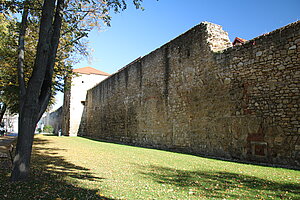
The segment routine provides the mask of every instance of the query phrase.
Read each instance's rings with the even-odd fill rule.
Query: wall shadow
[[[82,179],[95,182],[101,182],[104,178],[96,176],[87,168],[76,165],[68,161],[58,154],[61,151],[67,151],[63,148],[50,148],[42,146],[51,143],[47,139],[35,138],[31,163],[31,179],[27,182],[19,182],[13,183],[9,181],[11,169],[7,164],[8,164],[6,160],[0,160],[0,199],[20,199],[18,200],[27,199],[55,199],[59,200],[72,199],[94,199],[111,200],[111,198],[103,196],[98,190],[84,188],[79,186],[76,182],[70,182],[65,178],[70,177],[76,181],[76,179]]]
[[[143,166],[141,165],[137,167],[140,169],[139,173],[147,178],[151,179],[156,182],[161,184],[168,185],[179,190],[192,190],[195,196],[201,194],[208,198],[213,198],[222,199],[227,196],[231,199],[243,199],[245,198],[256,199],[260,197],[269,199],[272,195],[274,198],[285,199],[300,199],[300,184],[284,183],[279,183],[259,178],[252,176],[235,173],[219,171],[220,172],[212,171],[214,172],[206,171],[199,171],[177,170],[173,168],[169,168],[152,165],[148,166]],[[277,196],[273,196],[276,191]]]

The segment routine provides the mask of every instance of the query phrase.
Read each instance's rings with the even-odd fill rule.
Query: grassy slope
[[[300,171],[284,169],[241,164],[216,160],[169,152],[100,142],[82,138],[69,137],[37,136],[32,162],[33,168],[33,180],[25,184],[7,182],[8,170],[1,167],[0,179],[2,183],[0,187],[0,199],[75,199],[183,199],[283,199],[300,199]]]

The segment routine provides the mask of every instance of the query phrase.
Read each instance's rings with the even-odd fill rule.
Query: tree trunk
[[[13,181],[24,181],[28,179],[30,170],[30,161],[33,141],[35,128],[37,122],[32,119],[36,119],[37,114],[35,110],[25,104],[24,105],[23,111],[22,113],[22,117],[19,121],[19,131],[18,135],[16,155],[14,159],[12,174],[11,179]]]
[[[2,102],[2,106],[0,110],[0,123],[1,123],[4,115],[7,107],[5,103]]]
[[[25,36],[27,27],[28,9],[28,1],[24,1],[24,10],[23,10],[21,26],[19,34],[18,60],[17,69],[18,67],[18,73],[19,91],[20,89],[19,96],[19,118],[18,135],[16,153],[13,164],[13,168],[11,176],[12,181],[22,180],[26,179],[29,172],[29,163],[30,157],[31,151],[28,156],[28,150],[32,150],[25,146],[30,145],[32,139],[27,135],[31,133],[30,128],[23,125],[23,111],[24,103],[26,92],[26,88],[24,74],[24,68],[25,46]],[[25,130],[25,134],[21,131]]]
[[[26,89],[24,83],[23,87],[24,77],[20,75],[23,65],[19,63],[18,67],[20,67],[19,71],[20,95],[19,128],[16,152],[13,164],[13,168],[11,176],[11,181],[23,181],[29,179],[30,165],[30,161],[32,149],[35,128],[40,118],[46,109],[51,95],[52,79],[53,71],[57,49],[59,42],[61,25],[62,23],[62,13],[64,2],[64,0],[44,0],[44,1],[40,26],[39,37],[35,62],[33,72]],[[22,35],[26,33],[22,31],[23,25],[23,13],[20,35],[20,41],[21,41]],[[55,8],[55,3],[57,3],[56,8],[56,12],[54,12]],[[24,5],[24,14],[26,9]],[[22,46],[22,42],[18,43]]]

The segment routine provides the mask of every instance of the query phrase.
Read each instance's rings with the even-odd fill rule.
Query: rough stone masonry
[[[141,146],[172,150],[210,156],[247,161],[300,167],[300,24],[300,20],[284,27],[246,42],[242,45],[232,47],[227,34],[221,26],[207,22],[203,22],[166,44],[147,55],[136,60],[98,85],[88,91],[86,105],[80,131],[81,135],[99,139]]]

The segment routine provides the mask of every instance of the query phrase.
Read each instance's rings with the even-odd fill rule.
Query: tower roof
[[[242,38],[236,37],[233,43],[233,46],[242,44],[243,43],[247,41],[247,40]]]
[[[110,76],[111,75],[107,73],[96,69],[91,67],[82,67],[84,68],[73,69],[73,73],[74,72],[82,74],[94,74],[106,76]]]

